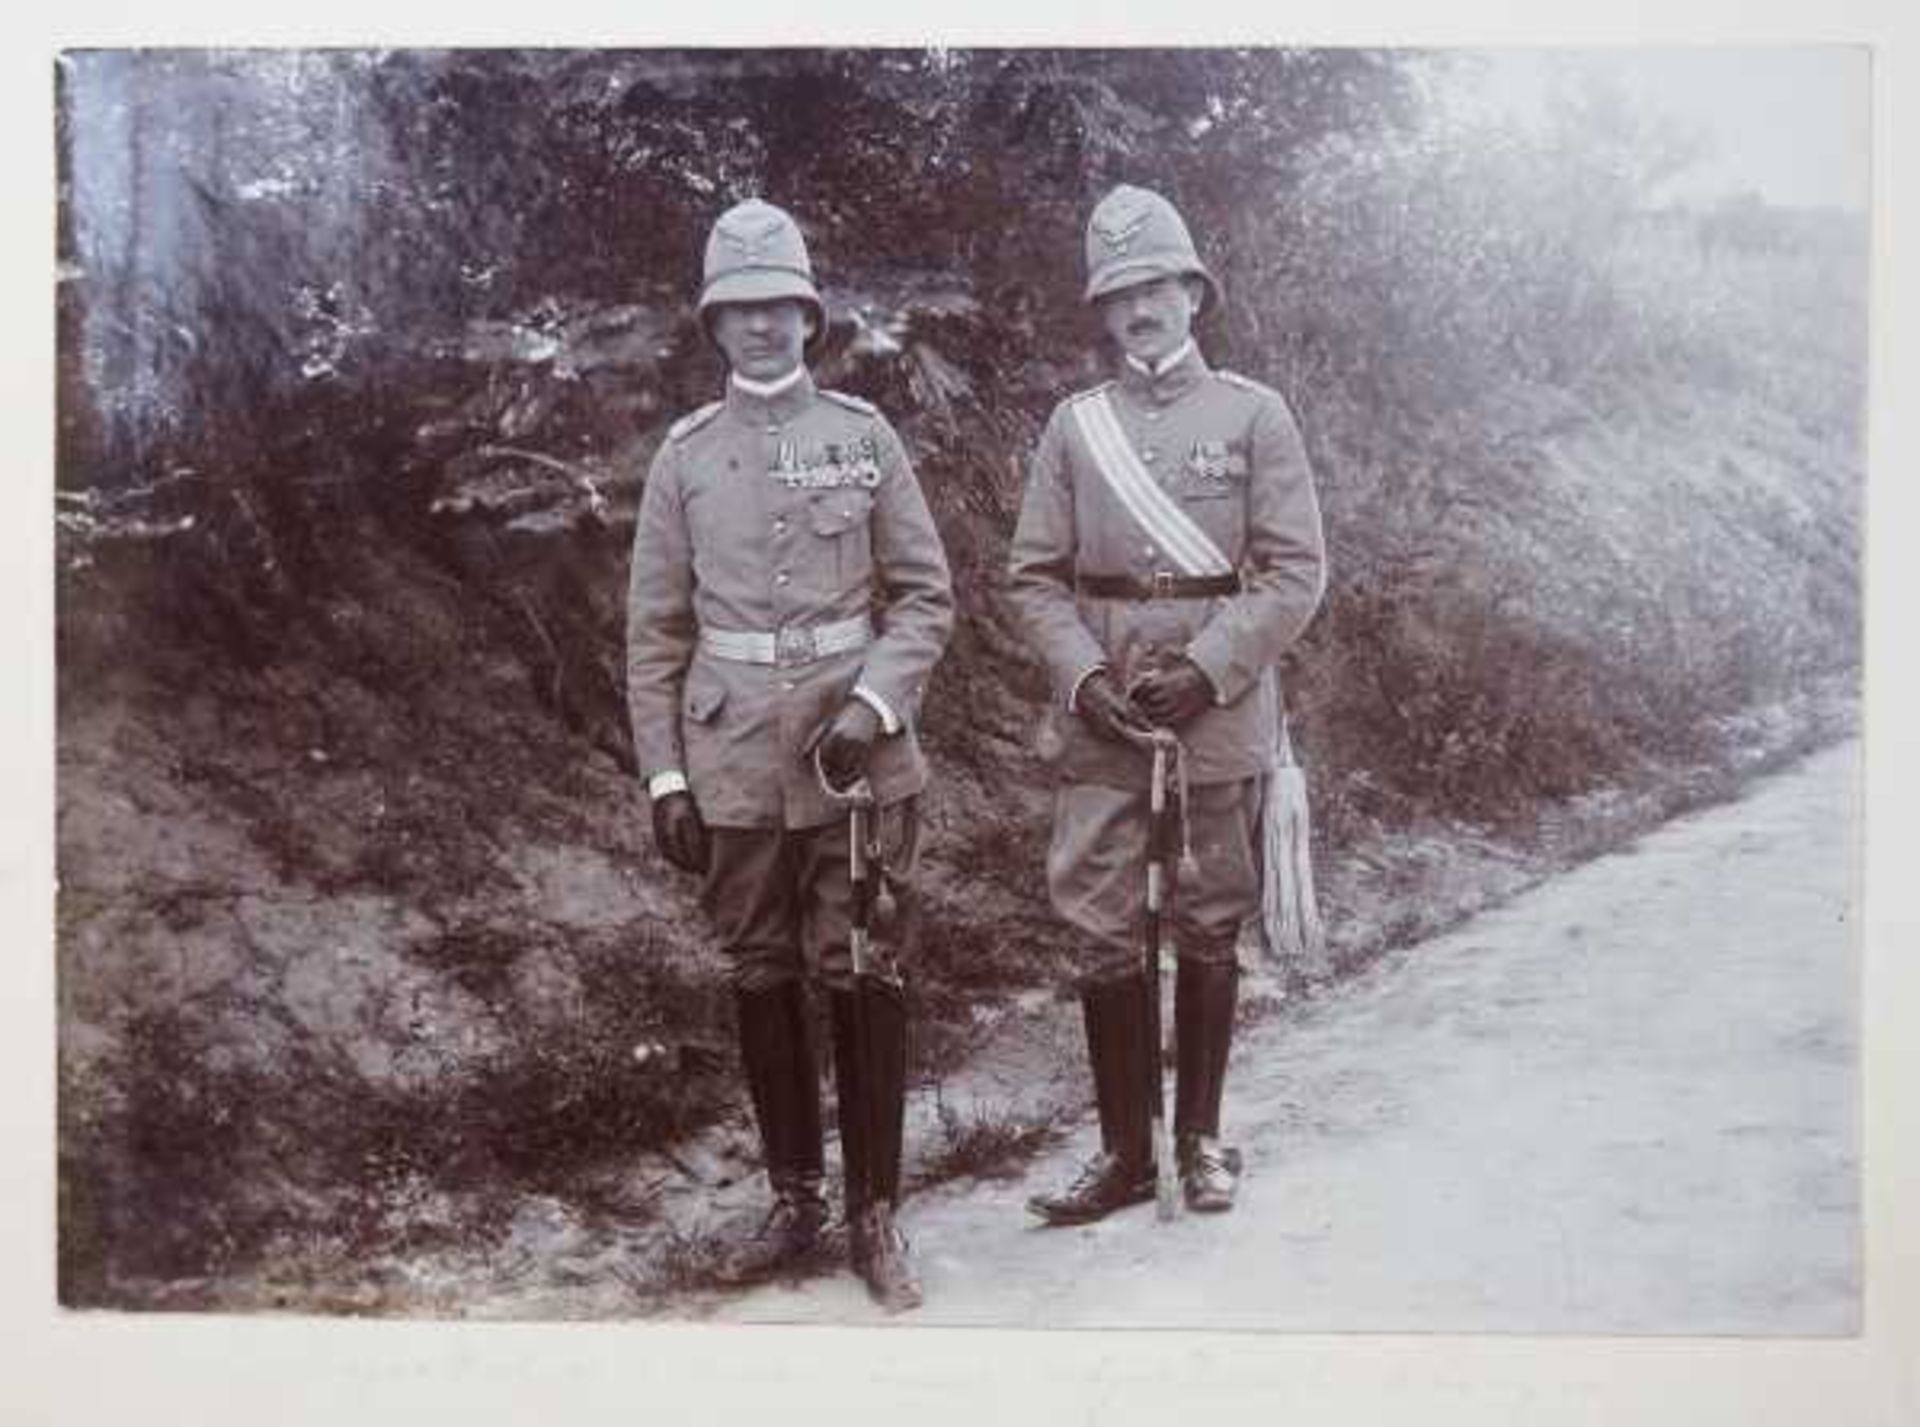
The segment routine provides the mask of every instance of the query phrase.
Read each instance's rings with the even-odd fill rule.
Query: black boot
[[[1232,1208],[1241,1162],[1239,1152],[1219,1142],[1219,1124],[1225,1074],[1233,1032],[1238,976],[1238,965],[1230,960],[1204,962],[1182,958],[1177,968],[1175,998],[1177,1078],[1175,1125],[1179,1167],[1186,1206],[1198,1212],[1222,1212]]]
[[[1153,1199],[1155,1191],[1147,1085],[1152,1053],[1149,997],[1155,990],[1143,975],[1094,983],[1082,992],[1082,1005],[1102,1137],[1102,1151],[1083,1166],[1073,1181],[1059,1193],[1029,1198],[1028,1209],[1051,1225],[1070,1225],[1095,1221],[1119,1209]]]
[[[739,1041],[774,1202],[758,1234],[727,1260],[726,1275],[737,1281],[755,1279],[805,1264],[817,1249],[827,1212],[822,1187],[822,1140],[817,1075],[803,986],[796,981],[768,989],[735,992]]]
[[[906,1013],[901,987],[890,978],[859,976],[855,990],[835,990],[831,997],[835,1067],[851,1264],[875,1301],[892,1313],[918,1307],[923,1298],[904,1237],[894,1224],[902,1151],[906,1057]]]

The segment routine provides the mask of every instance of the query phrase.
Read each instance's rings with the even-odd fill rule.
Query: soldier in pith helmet
[[[926,681],[952,630],[953,598],[943,549],[905,449],[889,424],[868,401],[815,387],[804,356],[826,325],[804,238],[790,214],[754,199],[723,212],[707,241],[699,316],[730,367],[724,396],[676,421],[657,452],[643,493],[633,547],[628,608],[627,687],[634,739],[660,849],[672,865],[701,878],[701,903],[729,960],[740,1046],[773,1196],[764,1231],[732,1267],[744,1276],[800,1265],[814,1254],[825,1226],[822,1129],[808,995],[810,970],[829,999],[851,1260],[874,1297],[891,1310],[917,1305],[921,1292],[892,1214],[898,1197],[905,1070],[905,1016],[897,967],[885,963],[856,978],[849,954],[852,907],[846,789],[870,791],[890,879],[910,875],[916,841],[916,798],[928,776],[914,730]]]
[[[1239,926],[1260,907],[1259,784],[1273,745],[1276,660],[1309,623],[1325,587],[1322,525],[1303,443],[1285,400],[1258,382],[1208,366],[1190,329],[1221,294],[1175,207],[1157,193],[1121,185],[1098,203],[1086,228],[1086,295],[1118,353],[1115,378],[1059,404],[1036,450],[1009,560],[1012,607],[1051,674],[1061,730],[1054,751],[1059,777],[1048,866],[1049,894],[1077,952],[1060,958],[1080,991],[1103,1148],[1061,1192],[1034,1197],[1028,1207],[1049,1224],[1086,1222],[1154,1196],[1155,1168],[1150,1128],[1155,984],[1142,949],[1151,731],[1176,734],[1187,787],[1179,807],[1186,851],[1174,896],[1176,1089],[1173,1127],[1181,1187],[1190,1209],[1217,1212],[1232,1207],[1240,1157],[1220,1139],[1220,1113],[1237,996]]]

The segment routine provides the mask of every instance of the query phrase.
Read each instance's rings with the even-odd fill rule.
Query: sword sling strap
[[[1107,391],[1100,391],[1073,404],[1072,412],[1106,486],[1138,526],[1156,542],[1183,575],[1190,577],[1220,577],[1234,575],[1236,568],[1207,533],[1156,482],[1140,460],[1120,424]]]

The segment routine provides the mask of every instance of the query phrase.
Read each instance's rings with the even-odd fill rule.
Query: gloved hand
[[[1177,728],[1191,721],[1216,704],[1215,688],[1206,674],[1190,659],[1183,656],[1142,676],[1131,687],[1129,696],[1134,708],[1156,727]]]
[[[850,697],[813,740],[821,769],[829,783],[837,790],[845,791],[865,775],[874,743],[881,731],[881,721],[877,712],[863,700]]]
[[[655,800],[652,805],[654,836],[661,853],[676,869],[695,874],[705,874],[709,864],[709,843],[707,830],[691,793],[677,790]]]
[[[1138,712],[1119,694],[1106,672],[1096,672],[1081,682],[1074,702],[1075,710],[1097,736],[1117,743],[1132,744],[1135,738],[1149,734],[1151,729]]]

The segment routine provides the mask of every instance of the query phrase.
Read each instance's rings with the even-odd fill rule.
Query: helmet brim
[[[1193,276],[1201,281],[1203,294],[1198,310],[1203,313],[1220,301],[1219,285],[1211,273],[1197,263],[1184,263],[1172,260],[1150,258],[1107,266],[1095,273],[1088,282],[1084,300],[1091,304],[1128,288],[1172,276]]]
[[[702,313],[714,306],[727,303],[751,303],[790,299],[801,301],[814,309],[817,315],[823,315],[823,304],[817,291],[806,277],[788,269],[764,268],[744,268],[721,274],[708,283],[701,293],[699,308]]]
[[[785,269],[746,269],[727,273],[715,279],[703,290],[698,303],[698,318],[711,339],[711,320],[714,310],[722,305],[788,300],[798,301],[807,308],[813,318],[812,331],[805,344],[811,349],[825,338],[828,327],[827,310],[818,293],[804,277]]]

